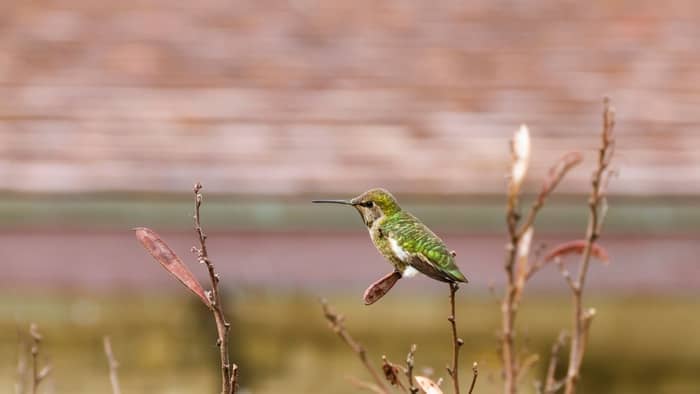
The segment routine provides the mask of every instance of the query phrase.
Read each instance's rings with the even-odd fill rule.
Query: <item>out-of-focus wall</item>
[[[249,193],[292,194],[317,191],[356,192],[373,184],[416,193],[497,193],[503,189],[508,137],[521,121],[531,125],[534,139],[533,184],[546,170],[550,162],[570,148],[584,149],[591,159],[599,128],[602,95],[611,95],[618,110],[619,166],[623,175],[612,191],[624,194],[700,194],[700,2],[692,0],[646,1],[349,1],[322,2],[306,0],[241,2],[226,0],[182,1],[45,1],[3,0],[0,4],[0,186],[7,189],[34,191],[128,190],[185,191],[195,179],[205,182],[209,191]],[[583,168],[562,186],[570,193],[586,189],[590,171]]]

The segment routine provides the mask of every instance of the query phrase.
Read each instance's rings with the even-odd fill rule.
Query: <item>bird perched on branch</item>
[[[455,262],[455,253],[450,251],[441,239],[415,217],[401,208],[394,197],[386,189],[374,188],[350,200],[314,200],[313,203],[333,203],[353,206],[360,214],[369,231],[370,236],[376,248],[394,266],[394,271],[370,286],[365,293],[365,303],[370,304],[375,302],[390,290],[400,277],[413,277],[419,272],[433,279],[452,284],[469,281],[461,272]]]

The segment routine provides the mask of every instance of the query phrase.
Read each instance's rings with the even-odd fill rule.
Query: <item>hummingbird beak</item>
[[[345,205],[349,205],[353,206],[356,205],[356,204],[350,201],[344,200],[312,200],[312,203],[328,203]]]

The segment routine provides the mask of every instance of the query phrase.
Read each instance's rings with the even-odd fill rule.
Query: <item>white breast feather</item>
[[[419,271],[413,267],[409,265],[408,264],[402,273],[402,277],[411,278],[418,274]]]
[[[410,259],[411,255],[401,247],[396,239],[389,239],[390,246],[392,250],[398,258],[402,261],[406,262]],[[402,277],[410,278],[416,275],[419,272],[413,267],[408,264],[402,273]]]

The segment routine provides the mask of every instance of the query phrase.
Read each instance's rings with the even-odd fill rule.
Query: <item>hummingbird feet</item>
[[[400,272],[396,271],[393,271],[370,285],[365,291],[363,296],[365,305],[370,305],[374,303],[384,296],[395,284],[402,276]]]

